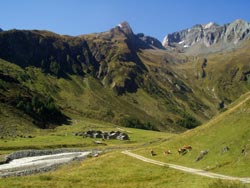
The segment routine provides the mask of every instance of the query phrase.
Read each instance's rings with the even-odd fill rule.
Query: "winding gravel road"
[[[8,163],[0,165],[0,177],[4,177],[16,175],[26,175],[39,172],[43,172],[47,171],[52,170],[59,166],[59,165],[67,163],[71,161],[84,158],[92,152],[71,152],[55,154],[38,156],[19,158],[21,159],[15,159],[11,161]]]
[[[167,167],[182,171],[197,175],[203,176],[211,178],[214,178],[228,180],[235,180],[240,181],[243,183],[250,183],[250,177],[243,178],[239,177],[228,176],[220,174],[210,172],[198,169],[191,168],[179,165],[178,165],[167,163],[162,162],[144,157],[140,155],[132,153],[132,152],[125,150],[127,151],[123,151],[122,153],[127,155],[145,162],[150,163],[161,166],[167,166]]]

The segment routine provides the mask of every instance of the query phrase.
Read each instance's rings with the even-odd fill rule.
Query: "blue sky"
[[[144,33],[162,40],[165,35],[169,33],[190,27],[198,23],[204,24],[213,21],[219,24],[227,23],[239,18],[244,19],[250,23],[250,0],[0,0],[0,28],[6,30],[15,28],[18,29],[40,29],[49,30],[60,34],[77,35],[106,31],[124,21],[128,21],[135,33]]]

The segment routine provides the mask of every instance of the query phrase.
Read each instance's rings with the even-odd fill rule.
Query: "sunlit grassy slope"
[[[250,93],[248,93],[239,98],[236,102],[227,107],[228,109],[215,117],[207,123],[199,127],[179,135],[171,140],[154,147],[153,148],[157,155],[153,158],[163,161],[176,164],[180,164],[186,166],[203,169],[216,172],[237,176],[250,176],[250,123]],[[184,155],[179,155],[177,150],[184,145],[190,145],[194,148]],[[202,150],[208,150],[208,154],[204,156],[205,157],[196,163],[196,159]],[[149,150],[152,148],[145,148],[137,151],[137,152],[146,156],[150,157]],[[163,155],[163,151],[168,150],[169,148],[173,153],[167,156]],[[222,151],[226,146],[230,149],[225,152]],[[243,148],[245,148],[245,154],[241,153]]]
[[[62,167],[58,171],[23,177],[13,177],[4,179],[0,179],[1,184],[0,185],[1,188],[10,187],[26,188],[33,187],[41,188],[45,187],[49,188],[52,187],[65,188],[72,187],[76,188],[89,187],[97,188],[104,187],[114,188],[137,187],[153,188],[151,187],[164,188],[173,188],[171,187],[182,188],[188,187],[197,188],[208,188],[227,187],[247,188],[249,186],[241,185],[236,182],[233,183],[220,181],[199,176],[195,176],[164,167],[157,166],[139,161],[124,155],[119,152],[113,152],[104,154],[97,158],[88,159],[82,162],[78,162]]]

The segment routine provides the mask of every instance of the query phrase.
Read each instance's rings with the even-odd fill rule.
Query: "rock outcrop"
[[[146,36],[142,33],[134,34],[132,29],[128,22],[123,22],[119,24],[118,23],[118,28],[127,36],[130,41],[127,41],[131,44],[132,44],[135,49],[156,49],[154,48],[161,49],[165,49],[162,45],[160,41],[155,38],[150,36]]]
[[[226,24],[221,26],[215,23],[211,22],[207,24],[201,25],[203,24],[197,24],[191,28],[169,34],[165,37],[162,43],[165,48],[170,49],[177,49],[183,52],[187,51],[191,51],[194,53],[198,53],[202,50],[208,48],[213,47],[212,51],[218,51],[226,49],[230,49],[234,47],[239,43],[247,38],[250,38],[250,24],[243,20],[238,19],[233,22],[228,24]]]
[[[133,33],[132,29],[129,24],[129,23],[125,21],[123,23],[122,21],[119,25],[118,23],[118,26],[126,35],[132,35]]]
[[[129,138],[128,134],[118,131],[103,132],[99,130],[88,130],[90,131],[82,132],[73,133],[73,135],[78,136],[82,136],[92,138],[98,138],[107,139],[105,140],[110,139],[125,140],[129,140]]]
[[[141,41],[142,45],[139,46],[142,48],[146,48],[161,49],[165,49],[161,43],[160,41],[155,38],[150,36],[146,36],[142,33],[140,33],[136,35],[138,38],[140,43]]]

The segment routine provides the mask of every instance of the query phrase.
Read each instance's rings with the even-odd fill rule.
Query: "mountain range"
[[[153,37],[147,36],[142,33],[135,34],[127,22],[123,22],[106,32],[75,36],[60,35],[49,31],[33,30],[9,30],[0,32],[0,125],[6,129],[11,125],[23,124],[43,128],[48,128],[63,124],[70,124],[71,120],[77,118],[88,118],[111,122],[129,127],[158,130],[165,130],[177,132],[195,127],[208,120],[221,111],[225,110],[228,105],[250,89],[250,56],[248,52],[250,47],[249,34],[249,24],[241,20],[237,20],[228,25],[220,26],[214,23],[203,25],[197,25],[189,29],[167,35],[162,43]]]
[[[166,35],[162,43],[165,48],[172,49],[178,49],[179,51],[186,52],[190,54],[199,54],[203,53],[204,54],[210,52],[218,52],[222,50],[232,49],[239,45],[243,41],[250,38],[250,24],[243,20],[237,18],[234,22],[222,25],[219,25],[213,22],[209,22],[208,24],[198,24],[190,28],[175,32],[171,34]]]

